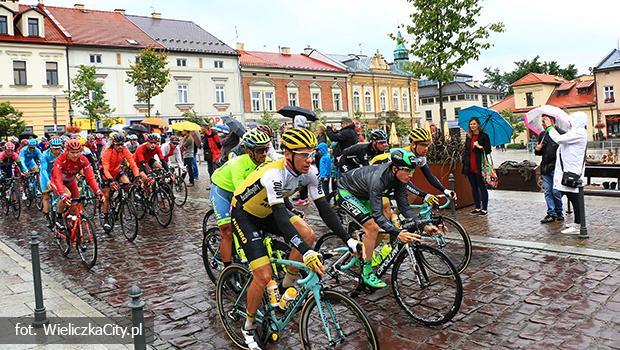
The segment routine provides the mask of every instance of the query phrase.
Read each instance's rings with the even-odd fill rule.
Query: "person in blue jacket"
[[[326,195],[330,193],[329,188],[330,187],[331,175],[332,160],[330,155],[330,151],[327,144],[323,142],[318,144],[317,149],[321,154],[319,165],[319,176],[321,180],[321,184],[323,189],[323,193]]]
[[[26,147],[23,147],[19,153],[19,157],[22,167],[23,173],[29,173],[30,171],[37,172],[39,171],[38,164],[40,164],[42,160],[43,156],[41,150],[37,147],[38,143],[36,139],[29,139]]]

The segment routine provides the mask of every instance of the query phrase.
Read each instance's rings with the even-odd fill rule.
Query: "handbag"
[[[497,175],[493,166],[493,161],[491,155],[484,154],[484,156],[482,159],[482,166],[481,173],[484,180],[486,184],[488,189],[495,189],[499,186],[499,181]]]
[[[562,171],[562,175],[561,184],[564,186],[572,188],[578,188],[579,184],[585,165],[586,156],[587,148],[587,144],[584,153],[584,158],[581,173],[579,174],[574,173],[569,171],[564,171],[561,151],[560,154],[560,162]]]

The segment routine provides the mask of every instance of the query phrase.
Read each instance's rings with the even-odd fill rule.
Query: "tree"
[[[407,136],[411,129],[410,126],[404,118],[400,117],[397,111],[386,111],[384,117],[379,118],[380,122],[384,122],[387,128],[391,128],[392,123],[394,123],[396,130],[397,135],[400,137]]]
[[[23,113],[14,108],[8,101],[0,103],[0,138],[5,138],[9,136],[15,136],[20,134],[24,131],[25,127],[25,123],[22,119]]]
[[[511,139],[512,139],[512,143],[516,143],[516,139],[521,133],[525,131],[526,127],[522,117],[513,114],[510,109],[506,109],[500,112],[500,113],[505,120],[511,125],[513,129]]]
[[[103,83],[96,82],[96,67],[80,65],[77,74],[71,81],[72,89],[66,91],[69,95],[71,102],[82,109],[81,113],[89,119],[90,123],[90,129],[94,129],[93,124],[100,120],[103,116],[107,116],[114,111],[108,104],[107,98],[105,97],[106,93],[103,88]]]
[[[438,81],[439,85],[439,91],[440,111],[443,110],[443,84],[453,80],[454,74],[469,61],[479,59],[481,52],[492,46],[487,40],[491,32],[503,32],[505,26],[500,22],[483,26],[478,24],[481,8],[478,0],[406,0],[413,6],[414,10],[410,16],[411,24],[401,26],[412,36],[409,51],[415,58],[408,68],[414,76],[424,76],[428,79]],[[407,40],[402,37],[390,34],[391,38],[399,43],[407,43]],[[443,136],[445,116],[440,114],[440,126]]]
[[[148,48],[141,51],[136,60],[127,73],[128,78],[125,80],[136,87],[136,95],[138,102],[143,102],[147,104],[147,118],[151,115],[151,103],[152,98],[162,93],[169,82],[170,69],[166,68],[167,64],[167,54],[162,51],[158,51]]]
[[[101,120],[104,128],[109,128],[115,125],[123,123],[122,122],[122,118],[120,117],[103,117]]]
[[[183,112],[182,117],[188,121],[195,123],[202,126],[207,124],[208,126],[209,122],[203,118],[198,116],[194,110],[190,110],[192,111]]]
[[[540,62],[540,56],[536,56],[531,60],[527,59],[513,62],[517,66],[512,71],[502,72],[498,69],[489,67],[483,69],[485,76],[483,83],[490,87],[505,93],[512,94],[512,89],[510,85],[530,73],[539,73],[559,76],[567,80],[572,80],[576,78],[578,72],[574,64],[570,64],[563,68],[555,61]]]
[[[266,125],[270,127],[274,130],[278,130],[280,127],[281,122],[274,118],[272,113],[267,112],[269,111],[264,111],[260,119],[257,120],[258,123],[262,125]]]

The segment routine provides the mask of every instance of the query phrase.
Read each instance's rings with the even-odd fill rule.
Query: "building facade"
[[[604,138],[611,139],[620,139],[620,99],[616,102],[615,95],[615,88],[620,89],[620,49],[614,49],[593,69],[595,84],[597,107],[598,111],[597,122],[606,125],[601,130]]]

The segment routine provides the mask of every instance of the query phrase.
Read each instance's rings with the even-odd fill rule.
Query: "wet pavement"
[[[358,299],[378,329],[383,349],[433,349],[437,348],[472,349],[486,348],[501,349],[599,349],[620,348],[620,261],[519,248],[475,244],[471,265],[462,275],[464,290],[463,305],[453,321],[441,327],[431,328],[415,325],[398,306],[389,289]],[[41,257],[45,272],[106,316],[129,315],[127,290],[135,283],[142,288],[147,315],[154,315],[158,339],[153,345],[159,349],[177,347],[187,349],[229,349],[234,348],[220,324],[215,308],[213,284],[208,280],[200,255],[201,219],[209,204],[204,199],[206,185],[202,184],[190,189],[191,195],[197,199],[176,210],[173,222],[168,229],[162,229],[151,217],[141,222],[140,234],[134,243],[128,243],[117,231],[112,238],[100,233],[98,262],[91,271],[85,271],[74,250],[67,259],[63,258],[49,236],[43,238]],[[618,201],[608,206],[596,204],[605,210],[601,216],[592,218],[591,239],[584,243],[574,238],[553,233],[553,226],[543,226],[538,223],[545,207],[518,192],[492,194],[489,217],[481,218],[459,213],[459,219],[468,229],[470,234],[532,241],[547,240],[572,246],[584,244],[597,249],[619,249],[620,224],[613,214],[618,212]],[[27,211],[17,223],[0,214],[0,239],[29,260],[28,243],[30,231],[34,229],[47,233],[37,212]],[[282,336],[297,338],[297,326]],[[317,226],[318,233],[326,231]]]

